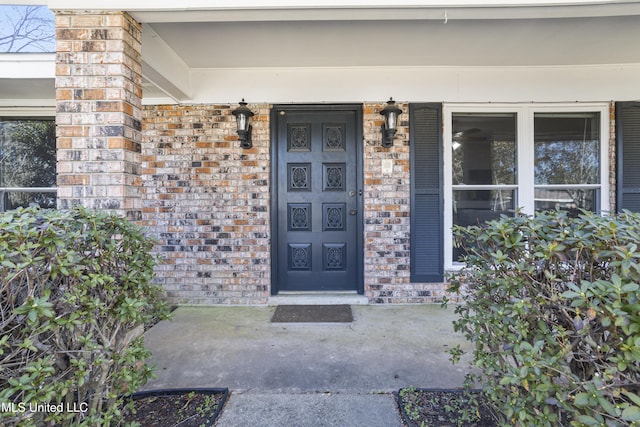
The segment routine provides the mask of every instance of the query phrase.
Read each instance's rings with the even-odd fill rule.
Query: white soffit
[[[640,39],[640,17],[621,17],[580,18],[533,20],[451,20],[446,24],[433,21],[325,21],[321,22],[161,23],[149,25],[172,51],[177,53],[189,68],[300,67],[366,66],[477,66],[584,65],[612,63],[637,63],[640,59],[640,43],[630,42]]]

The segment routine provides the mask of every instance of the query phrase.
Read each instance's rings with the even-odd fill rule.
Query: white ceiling
[[[497,20],[451,20],[447,22],[430,20],[264,22],[226,22],[156,23],[149,25],[189,68],[385,66],[391,65],[414,66],[486,66],[575,65],[640,62],[640,18],[635,16],[578,18]]]

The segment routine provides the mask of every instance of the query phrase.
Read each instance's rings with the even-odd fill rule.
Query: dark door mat
[[[350,305],[278,305],[271,320],[271,321],[280,323],[297,322],[353,322],[353,317]]]

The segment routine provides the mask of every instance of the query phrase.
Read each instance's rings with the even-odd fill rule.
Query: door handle
[[[357,211],[358,210],[352,209],[349,211],[350,215],[356,215]]]

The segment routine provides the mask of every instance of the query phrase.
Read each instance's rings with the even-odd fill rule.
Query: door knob
[[[352,209],[351,209],[349,213],[351,214],[349,215],[356,215],[357,211],[358,210]]]
[[[354,197],[356,193],[354,192],[356,191],[350,191],[349,194],[349,196]]]

